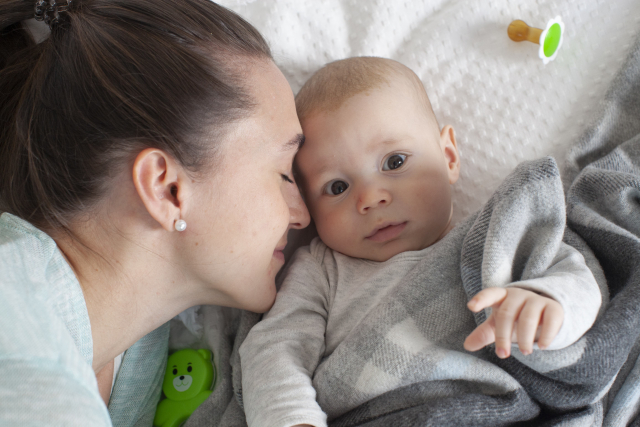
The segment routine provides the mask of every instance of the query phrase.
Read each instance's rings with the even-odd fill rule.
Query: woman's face
[[[275,276],[284,263],[283,250],[286,244],[287,231],[291,228],[305,228],[309,222],[309,214],[292,179],[292,162],[302,139],[302,132],[296,113],[293,94],[284,76],[271,61],[256,61],[250,68],[247,79],[256,105],[249,117],[234,125],[218,151],[214,171],[206,178],[193,183],[196,200],[188,204],[189,208],[183,214],[188,226],[181,250],[182,261],[194,280],[199,281],[205,295],[198,299],[259,312],[269,310],[275,298]]]

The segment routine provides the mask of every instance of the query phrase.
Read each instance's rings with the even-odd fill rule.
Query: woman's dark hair
[[[74,0],[46,40],[37,45],[22,21],[34,17],[34,1],[0,0],[0,197],[6,210],[45,230],[66,229],[73,218],[94,205],[108,189],[114,175],[131,162],[141,150],[151,147],[166,151],[189,171],[196,172],[212,160],[217,140],[224,135],[226,125],[247,115],[253,103],[243,78],[243,59],[271,58],[270,50],[259,32],[236,14],[208,0]]]

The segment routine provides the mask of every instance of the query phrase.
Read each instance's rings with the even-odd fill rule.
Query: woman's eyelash
[[[288,176],[284,174],[281,174],[282,177],[284,181],[288,182],[289,183],[294,183],[294,181]]]

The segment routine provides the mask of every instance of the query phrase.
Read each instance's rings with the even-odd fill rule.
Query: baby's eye
[[[338,195],[346,191],[349,186],[346,182],[339,180],[329,182],[325,188],[325,192],[330,195]]]
[[[407,156],[403,154],[393,154],[386,159],[383,164],[383,171],[393,170],[402,167],[405,161]]]

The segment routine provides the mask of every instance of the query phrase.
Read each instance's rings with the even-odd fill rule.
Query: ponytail
[[[33,17],[33,3],[26,1],[7,0],[3,2],[0,8],[0,70],[6,67],[11,56],[33,45],[34,43],[32,38],[27,30],[22,27],[22,21]]]
[[[16,162],[18,153],[17,140],[11,136],[16,133],[15,120],[15,113],[19,104],[20,95],[37,61],[37,55],[35,43],[29,31],[23,26],[22,22],[33,17],[33,2],[18,0],[6,0],[1,3],[0,8],[0,77],[0,130],[0,184],[10,180],[17,166]],[[4,191],[0,191],[0,212],[8,209],[7,203],[3,201]]]

